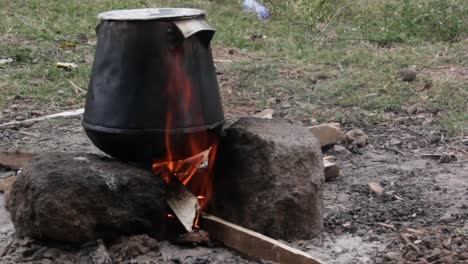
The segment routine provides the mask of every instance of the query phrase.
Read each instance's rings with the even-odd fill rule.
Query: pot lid
[[[115,10],[101,13],[97,16],[98,19],[103,20],[141,20],[180,19],[184,19],[196,17],[201,16],[206,14],[206,11],[197,9],[185,8],[146,8],[144,9]]]

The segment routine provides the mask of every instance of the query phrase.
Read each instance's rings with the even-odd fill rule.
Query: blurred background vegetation
[[[71,83],[86,89],[94,54],[96,14],[113,9],[153,7],[188,7],[201,8],[208,11],[207,19],[217,30],[213,44],[216,58],[232,60],[232,63],[217,63],[224,103],[228,113],[240,109],[249,114],[267,107],[277,109],[282,117],[303,120],[314,117],[320,121],[337,121],[363,127],[392,119],[394,115],[405,114],[402,108],[419,104],[438,113],[434,126],[452,136],[468,134],[468,1],[464,0],[266,0],[262,1],[273,13],[269,20],[260,20],[254,15],[242,12],[241,1],[223,0],[126,0],[83,0],[79,1],[59,0],[44,1],[40,0],[0,0],[0,58],[13,58],[13,63],[0,65],[0,110],[18,102],[26,102],[33,107],[54,111],[59,109],[81,107],[85,94],[77,94]],[[395,78],[396,71],[411,68],[418,71],[418,79],[412,83],[402,82]],[[79,65],[76,69],[65,71],[56,67],[56,62],[72,62]],[[73,49],[61,49],[61,45],[68,43],[77,44]]]
[[[468,32],[468,4],[463,0],[359,0],[355,1],[345,0],[301,0],[286,2],[301,18],[313,25],[320,23],[328,23],[340,29],[340,33],[345,34],[351,32],[356,37],[369,40],[380,44],[401,43],[420,43],[424,41],[441,41],[452,42],[461,40]]]

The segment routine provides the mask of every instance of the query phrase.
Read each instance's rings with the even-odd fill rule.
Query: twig
[[[468,157],[468,151],[466,151],[462,149],[455,146],[449,146],[449,148],[451,148],[459,152],[466,157]]]
[[[55,114],[39,117],[25,120],[19,121],[13,121],[1,124],[0,123],[0,128],[6,127],[8,126],[31,122],[40,121],[53,118],[60,117],[67,117],[80,115],[84,113],[84,108],[80,108],[80,109],[73,110]]]
[[[75,90],[75,92],[77,95],[81,95],[82,93],[86,93],[86,90],[83,89],[74,83],[70,80],[67,81],[72,85],[72,86]],[[77,92],[80,91],[81,91],[81,93]]]
[[[384,227],[384,228],[395,229],[395,226],[391,225],[392,224],[381,223],[377,223],[378,225]]]
[[[217,63],[230,63],[234,62],[234,60],[219,59],[214,59],[214,62]],[[237,60],[235,61],[240,61],[241,60]]]
[[[410,241],[409,240],[407,237],[402,234],[399,235],[404,239],[404,240],[408,246],[409,246],[414,250],[420,255],[422,254],[420,249]]]
[[[404,156],[404,153],[395,148],[388,147],[385,147],[381,148],[381,149],[389,151],[392,151],[403,156]]]

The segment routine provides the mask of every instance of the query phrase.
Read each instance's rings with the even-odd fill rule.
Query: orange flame
[[[181,139],[170,131],[176,128],[174,122],[183,120],[186,124],[203,124],[200,102],[193,93],[189,76],[185,73],[183,57],[183,50],[179,49],[174,52],[166,64],[169,70],[167,93],[167,103],[165,140],[166,156],[164,160],[154,162],[152,168],[154,173],[160,175],[166,183],[170,183],[172,177],[175,177],[181,182],[196,196],[199,198],[200,208],[205,208],[212,196],[212,175],[211,175],[217,148],[217,144],[213,144],[207,151],[206,147],[209,143],[208,132],[199,132],[186,135],[188,143],[184,150],[179,149],[180,143],[176,141]],[[209,162],[205,169],[200,168],[203,162]]]

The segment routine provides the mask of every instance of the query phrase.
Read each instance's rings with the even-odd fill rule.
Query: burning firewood
[[[197,224],[199,212],[207,202],[207,199],[211,189],[202,190],[198,189],[194,189],[191,181],[195,178],[197,182],[203,184],[204,181],[200,181],[200,177],[205,178],[206,186],[211,186],[209,171],[201,169],[208,166],[210,158],[214,158],[214,153],[210,149],[181,161],[169,161],[155,162],[152,167],[154,173],[162,178],[168,187],[168,192],[167,201],[169,206],[187,231],[190,233]]]
[[[181,182],[174,178],[168,185],[168,193],[167,202],[170,208],[171,208],[175,215],[187,231],[190,232],[193,230],[194,222],[198,215],[200,208],[197,197],[188,190]]]

